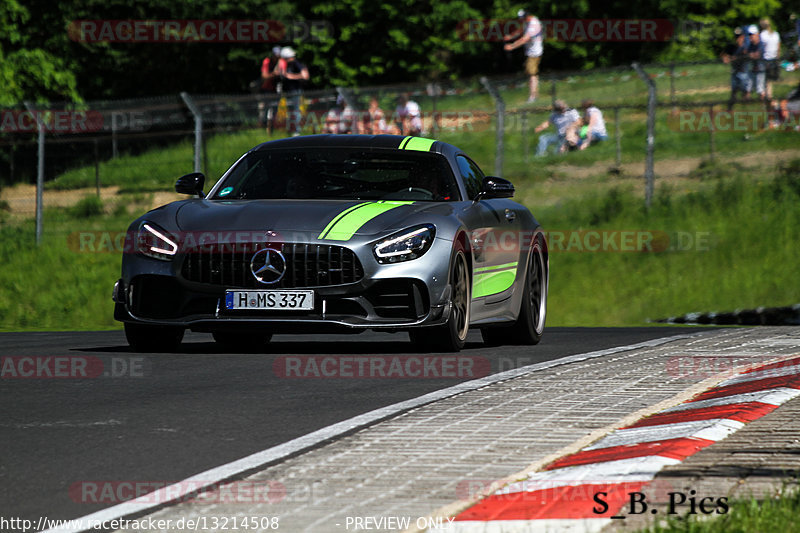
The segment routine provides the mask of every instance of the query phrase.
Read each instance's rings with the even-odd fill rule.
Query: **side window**
[[[474,199],[476,195],[481,191],[484,175],[478,166],[473,162],[464,156],[458,155],[457,159],[459,170],[465,185],[469,199]]]

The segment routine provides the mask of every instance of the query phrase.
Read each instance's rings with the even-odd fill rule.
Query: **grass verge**
[[[730,511],[724,515],[703,516],[697,515],[671,519],[640,532],[643,533],[800,533],[800,521],[796,520],[800,512],[800,492],[795,490],[790,492],[785,491],[778,497],[770,499],[760,500],[754,498],[747,500],[734,500],[729,503]]]

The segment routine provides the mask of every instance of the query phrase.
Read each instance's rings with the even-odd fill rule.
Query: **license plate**
[[[238,291],[226,290],[225,308],[231,310],[238,310],[242,309],[253,310],[314,310],[314,292],[310,290],[289,291],[277,290],[251,291]]]

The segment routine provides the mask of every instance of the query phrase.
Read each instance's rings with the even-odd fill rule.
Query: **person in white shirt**
[[[520,22],[520,28],[516,31],[504,37],[504,41],[513,41],[504,45],[504,50],[511,51],[523,45],[526,58],[525,70],[529,77],[529,94],[528,103],[535,102],[538,94],[538,74],[541,57],[543,53],[543,26],[538,18],[522,9],[518,13],[518,18]]]
[[[578,141],[577,134],[577,129],[580,123],[580,116],[576,110],[568,107],[565,101],[559,99],[555,101],[553,112],[548,119],[535,128],[535,133],[540,133],[552,125],[556,128],[556,133],[540,135],[536,156],[542,156],[546,155],[551,145],[557,145],[559,154],[567,150],[568,145],[576,146]]]
[[[761,41],[764,45],[764,52],[763,57],[766,68],[766,100],[772,99],[772,82],[779,79],[780,68],[778,60],[780,53],[780,47],[781,43],[779,33],[775,31],[771,28],[771,22],[766,18],[762,18],[759,24],[761,29],[760,37]]]
[[[423,126],[422,124],[421,111],[418,103],[410,99],[406,94],[399,98],[396,112],[398,119],[398,126],[402,135],[421,136]]]
[[[581,105],[584,113],[582,118],[581,139],[579,143],[580,150],[584,150],[590,146],[590,144],[608,139],[606,127],[602,112],[595,106],[592,100],[584,100]]]

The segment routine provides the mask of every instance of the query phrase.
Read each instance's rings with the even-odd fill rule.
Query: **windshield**
[[[370,200],[457,201],[460,197],[454,176],[445,158],[441,155],[421,152],[360,151],[349,148],[306,150],[263,150],[249,153],[234,166],[211,198],[216,199],[337,199]]]

